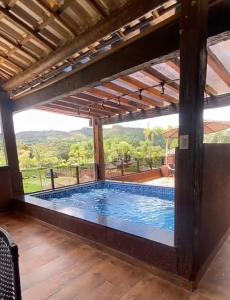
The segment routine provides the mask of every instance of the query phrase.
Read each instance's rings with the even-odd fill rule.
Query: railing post
[[[124,176],[124,162],[122,158],[121,165],[121,175]]]
[[[140,172],[140,163],[138,158],[137,161],[137,172]]]
[[[54,174],[53,169],[50,169],[50,173],[51,183],[51,187],[53,191],[55,188],[54,178]]]
[[[81,183],[80,182],[80,173],[79,166],[76,166],[76,174],[77,184]]]

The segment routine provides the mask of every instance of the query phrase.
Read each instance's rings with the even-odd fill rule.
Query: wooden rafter
[[[156,101],[160,102],[159,103],[158,107],[162,106],[162,101],[165,101],[171,103],[178,103],[178,99],[177,99],[166,94],[164,94],[160,91],[153,87],[150,87],[146,84],[130,76],[127,76],[120,78],[125,82],[132,85],[132,86],[137,88],[138,89],[144,89],[145,93],[146,93],[152,97],[154,97]]]
[[[114,32],[135,19],[140,17],[146,13],[153,9],[159,5],[162,4],[163,0],[154,0],[153,2],[148,0],[142,0],[141,2],[138,0],[133,0],[113,15],[107,18],[102,22],[93,28],[92,28],[91,32],[84,33],[75,38],[71,43],[60,48],[56,51],[53,54],[49,55],[37,64],[28,69],[24,72],[9,81],[4,87],[7,90],[11,90],[25,82],[26,82],[34,78],[34,74],[42,74],[46,70],[52,67],[61,61],[67,58],[86,47],[94,43],[103,38],[112,32]],[[119,18],[116,16],[119,15]]]
[[[16,27],[20,27],[23,31],[25,31],[29,37],[33,37],[37,42],[42,44],[45,49],[47,49],[47,52],[51,51],[50,50],[55,48],[53,44],[40,35],[20,19],[12,13],[10,9],[4,8],[0,6],[0,14],[7,18],[13,23],[14,23]]]
[[[96,103],[91,101],[82,101],[82,99],[75,97],[77,98],[69,98],[66,100],[65,98],[63,101],[63,99],[60,101],[67,103],[73,103],[77,105],[79,106],[77,107],[83,108],[83,107],[85,108],[90,106],[94,108],[98,109],[102,111],[114,114],[120,113],[124,113],[124,110],[117,108],[111,107],[113,106],[108,106],[105,104]]]
[[[112,93],[110,93],[107,91],[102,90],[97,88],[95,88],[87,90],[87,92],[98,97],[102,99],[108,100],[109,98],[109,102],[118,105],[118,100],[115,100],[116,97],[117,96]],[[137,102],[134,102],[121,96],[122,97],[119,97],[120,102],[120,106],[126,110],[129,111],[135,110],[136,108],[140,108],[143,106],[135,103]]]
[[[121,46],[102,56],[92,63],[86,66],[73,71],[69,74],[63,75],[59,82],[57,78],[53,78],[53,83],[52,87],[48,82],[45,88],[35,93],[32,92],[30,95],[18,97],[17,105],[14,105],[19,109],[23,109],[24,105],[27,107],[31,105],[40,105],[43,103],[60,99],[64,97],[76,94],[88,87],[95,87],[101,79],[104,79],[114,81],[119,75],[117,74],[129,74],[131,71],[136,72],[140,66],[147,66],[146,61],[150,64],[163,63],[166,56],[157,60],[158,55],[166,55],[173,58],[173,54],[168,55],[169,52],[175,51],[178,46],[178,25],[176,17],[173,23],[172,18],[163,24],[161,24],[150,33],[135,39],[126,44]],[[159,43],[152,45],[151,40],[157,40]],[[118,93],[114,91],[114,99],[118,94],[122,96],[122,93]],[[212,26],[209,35],[211,35],[213,31]],[[167,42],[168,43],[164,43],[162,35]],[[65,82],[68,76],[68,86]],[[146,104],[146,108],[148,108],[150,104]],[[146,48],[146,43],[149,46]],[[129,101],[133,100],[127,99]]]
[[[58,22],[70,35],[72,39],[75,35],[75,34],[69,27],[63,19],[56,13],[52,11],[46,3],[46,2],[39,0],[34,0],[37,4],[43,8],[46,12],[49,15],[48,18],[49,20],[49,16],[53,16],[51,17],[55,19],[56,19],[57,23]],[[44,24],[43,25],[44,27]]]
[[[126,97],[130,98],[133,101],[139,104],[149,106],[163,106],[158,102],[152,99],[151,98],[140,94],[138,89],[135,91],[138,93],[132,93],[132,89],[126,88],[116,83],[112,82],[107,82],[102,84],[103,86],[121,94],[122,95],[127,95]]]
[[[180,64],[178,59],[174,58],[176,59],[168,61],[165,63],[171,67],[171,68],[177,72],[178,72],[178,76],[180,73],[180,68],[179,64]],[[205,91],[208,95],[213,96],[213,95],[217,95],[218,93],[215,89],[206,83]]]
[[[53,102],[53,104],[64,107],[63,108],[63,109],[68,108],[66,109],[71,109],[78,110],[78,109],[82,111],[87,111],[87,110],[94,113],[97,113],[103,116],[109,116],[111,115],[111,111],[109,111],[100,107],[91,104],[87,106],[83,106],[73,102],[66,102],[68,101],[63,102],[62,100],[58,100],[58,101]]]
[[[113,111],[122,112],[126,111],[123,106],[116,103],[110,101],[106,101],[104,100],[89,94],[85,93],[80,93],[75,96],[71,96],[72,99],[77,99],[78,101],[85,102],[85,105],[89,104],[98,105],[101,107],[103,107],[110,108],[112,112]],[[84,105],[84,103],[81,104]]]
[[[225,67],[213,52],[209,49],[208,52],[208,64],[217,74],[225,83],[229,88],[230,86],[230,75],[228,71]]]
[[[25,58],[28,58],[28,56],[33,63],[39,58],[39,57],[40,56],[25,47],[26,46],[16,41],[14,40],[16,39],[12,39],[7,36],[6,33],[2,33],[1,28],[0,31],[0,38],[4,40],[2,41],[6,41],[6,43],[11,45],[12,46],[11,51],[18,51],[24,54]]]
[[[39,106],[35,108],[37,109],[45,111],[59,114],[66,115],[74,117],[75,117],[79,116],[77,117],[85,118],[89,119],[89,115],[82,113],[78,114],[77,112],[71,112],[67,111],[57,108],[50,107],[46,105],[47,106]]]
[[[79,109],[79,110],[76,108],[67,107],[64,105],[56,103],[48,103],[50,104],[46,104],[45,106],[52,109],[59,110],[65,112],[65,111],[71,113],[76,116],[77,115],[81,115],[82,113],[86,116],[91,117],[89,116],[100,117],[105,116],[105,114],[102,114],[92,109],[92,110],[83,109]]]
[[[158,71],[150,67],[146,67],[145,69],[140,71],[143,74],[153,80],[159,83],[164,82],[166,83],[165,86],[170,89],[174,92],[179,93],[179,85],[176,81],[170,82],[170,78],[166,76]]]

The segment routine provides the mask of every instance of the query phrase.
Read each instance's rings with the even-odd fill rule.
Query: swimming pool
[[[174,188],[149,186],[139,184],[123,183],[107,181],[98,182],[82,185],[67,189],[58,191],[42,193],[35,196],[39,198],[51,202],[57,207],[62,208],[75,208],[83,212],[87,212],[102,217],[111,218],[114,220],[119,220],[125,222],[126,226],[139,225],[143,227],[164,229],[172,232],[174,229]]]

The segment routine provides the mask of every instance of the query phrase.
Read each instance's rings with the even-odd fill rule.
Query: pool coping
[[[59,204],[54,203],[50,201],[39,198],[37,196],[47,194],[68,190],[72,190],[81,186],[85,186],[94,184],[91,182],[89,183],[81,184],[65,188],[56,189],[52,191],[34,193],[31,195],[26,195],[24,201],[27,203],[35,205],[54,211],[73,217],[93,223],[105,227],[110,228],[145,239],[149,240],[172,247],[174,247],[174,231],[171,231],[158,228],[152,227],[154,226],[137,223],[133,223],[129,221],[126,221],[109,216],[102,216],[94,212],[89,212],[80,208],[70,207]],[[117,181],[104,180],[100,182],[118,183],[124,185],[130,185],[130,183]],[[144,185],[137,183],[131,183],[131,185],[140,185]],[[165,189],[171,189],[173,188],[162,187]],[[155,185],[154,188],[158,188]],[[101,181],[97,181],[98,183]]]

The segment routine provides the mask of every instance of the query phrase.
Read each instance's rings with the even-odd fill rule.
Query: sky
[[[52,130],[59,130],[66,131],[77,130],[89,126],[89,120],[81,118],[71,117],[53,113],[36,110],[29,110],[15,114],[14,119],[15,132],[29,131]],[[149,126],[151,128],[158,127],[162,127],[166,128],[169,126],[178,127],[178,115],[170,115],[166,116],[143,120],[122,123],[122,126],[127,127],[138,127],[145,128]],[[204,119],[211,120],[230,121],[230,106],[228,107],[213,109],[205,110],[204,115]]]

